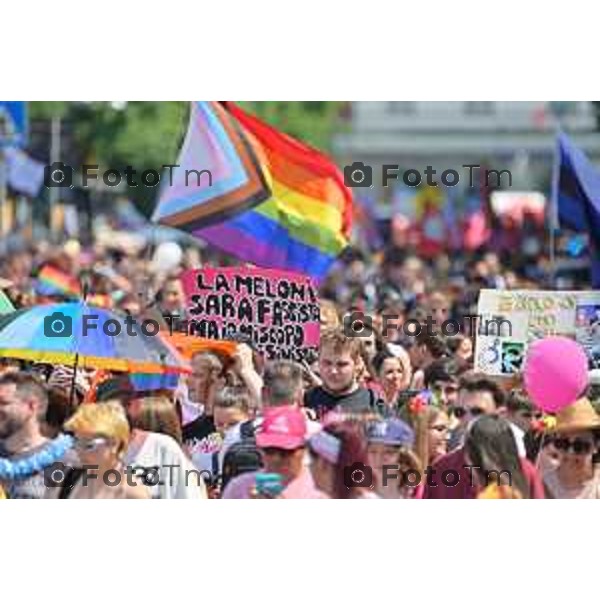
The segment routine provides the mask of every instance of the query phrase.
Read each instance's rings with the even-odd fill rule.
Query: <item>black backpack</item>
[[[224,490],[230,480],[242,474],[257,471],[263,467],[262,457],[256,443],[256,425],[254,421],[247,421],[241,425],[240,430],[241,440],[231,445],[226,452],[223,461],[223,467],[221,477],[221,490]]]

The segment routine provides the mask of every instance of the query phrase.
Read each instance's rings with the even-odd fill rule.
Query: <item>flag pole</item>
[[[49,187],[49,216],[48,227],[50,239],[58,242],[59,236],[56,220],[56,212],[60,197],[60,188],[55,186]],[[53,116],[51,119],[50,152],[50,163],[59,162],[61,157],[61,116]]]
[[[554,129],[554,145],[550,202],[550,216],[549,221],[550,233],[549,240],[550,246],[549,250],[550,266],[550,284],[553,289],[557,288],[556,276],[557,272],[556,263],[556,231],[558,228],[558,198],[560,166],[560,145],[559,140],[560,126],[557,122]]]
[[[77,347],[73,366],[73,374],[71,383],[70,396],[70,406],[75,408],[76,377],[78,370],[79,364],[79,360],[80,356]],[[82,301],[87,307],[87,300],[89,292],[89,282],[85,279],[80,280],[82,292]]]
[[[5,208],[7,201],[7,181],[8,177],[7,166],[7,160],[4,148],[8,141],[8,122],[3,111],[0,110],[0,236],[4,236],[6,232]]]

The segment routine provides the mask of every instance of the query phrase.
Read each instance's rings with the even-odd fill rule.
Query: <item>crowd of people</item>
[[[2,358],[0,378],[0,496],[7,498],[366,499],[535,498],[600,498],[600,418],[596,411],[593,385],[574,403],[551,417],[541,414],[528,398],[519,376],[493,378],[474,371],[474,330],[466,315],[474,315],[480,288],[538,288],[548,282],[543,262],[536,253],[520,256],[520,262],[484,247],[470,258],[463,254],[424,260],[397,231],[383,252],[376,255],[352,248],[321,286],[321,333],[318,358],[311,364],[282,360],[266,360],[248,343],[239,342],[233,354],[203,349],[191,356],[191,371],[170,388],[139,391],[126,374]],[[146,245],[113,244],[105,239],[84,248],[75,239],[60,245],[29,242],[5,255],[0,262],[1,287],[17,309],[60,299],[37,289],[37,273],[47,264],[82,281],[117,313],[163,317],[175,314],[186,317],[186,302],[179,277],[184,270],[218,263],[220,257],[190,244],[175,265],[165,270]],[[452,317],[465,325],[457,335],[408,334],[401,325],[411,318],[423,324],[429,316],[440,323]],[[394,327],[385,326],[393,314]]]

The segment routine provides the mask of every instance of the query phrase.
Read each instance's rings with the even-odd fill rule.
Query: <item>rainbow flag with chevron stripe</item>
[[[154,219],[162,224],[180,228],[245,261],[262,267],[292,270],[306,274],[318,281],[324,277],[332,264],[349,242],[352,223],[352,193],[344,184],[342,174],[334,163],[324,154],[278,131],[231,103],[198,102],[193,104],[189,129],[177,163],[197,170],[210,169],[210,164],[218,164],[217,179],[199,193],[170,186],[161,194]],[[226,152],[226,148],[236,148],[234,154]],[[223,175],[228,174],[227,184]]]

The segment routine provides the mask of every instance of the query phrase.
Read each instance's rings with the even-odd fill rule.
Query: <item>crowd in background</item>
[[[473,322],[463,317],[476,314],[480,289],[547,289],[553,278],[544,232],[498,230],[489,244],[472,253],[456,251],[427,260],[409,245],[406,229],[392,227],[386,247],[378,253],[351,247],[321,286],[321,339],[318,359],[312,364],[265,360],[249,345],[240,343],[232,356],[213,351],[197,352],[191,359],[192,373],[181,377],[175,387],[140,394],[123,373],[99,373],[89,370],[3,359],[0,386],[0,493],[9,498],[367,498],[600,498],[600,472],[596,466],[600,444],[594,385],[573,405],[557,415],[553,425],[531,405],[518,377],[493,379],[473,371]],[[221,264],[221,257],[207,248],[184,244],[176,265],[163,263],[151,241],[133,244],[126,231],[114,230],[86,248],[74,239],[61,244],[30,241],[14,248],[0,259],[0,285],[17,309],[57,300],[36,291],[37,274],[47,263],[83,281],[94,294],[107,296],[114,312],[149,316],[186,315],[186,302],[179,278],[183,270]],[[429,315],[439,323],[454,317],[464,326],[457,335],[407,335],[401,324],[411,318],[423,323]],[[579,272],[562,271],[563,286],[579,285]],[[51,480],[48,465],[54,457],[66,467]],[[105,473],[127,471],[116,486],[107,484]],[[95,478],[88,475],[82,465],[94,465]],[[394,327],[385,327],[386,315],[394,315]],[[359,331],[348,330],[360,315]],[[93,387],[93,402],[85,401]]]

